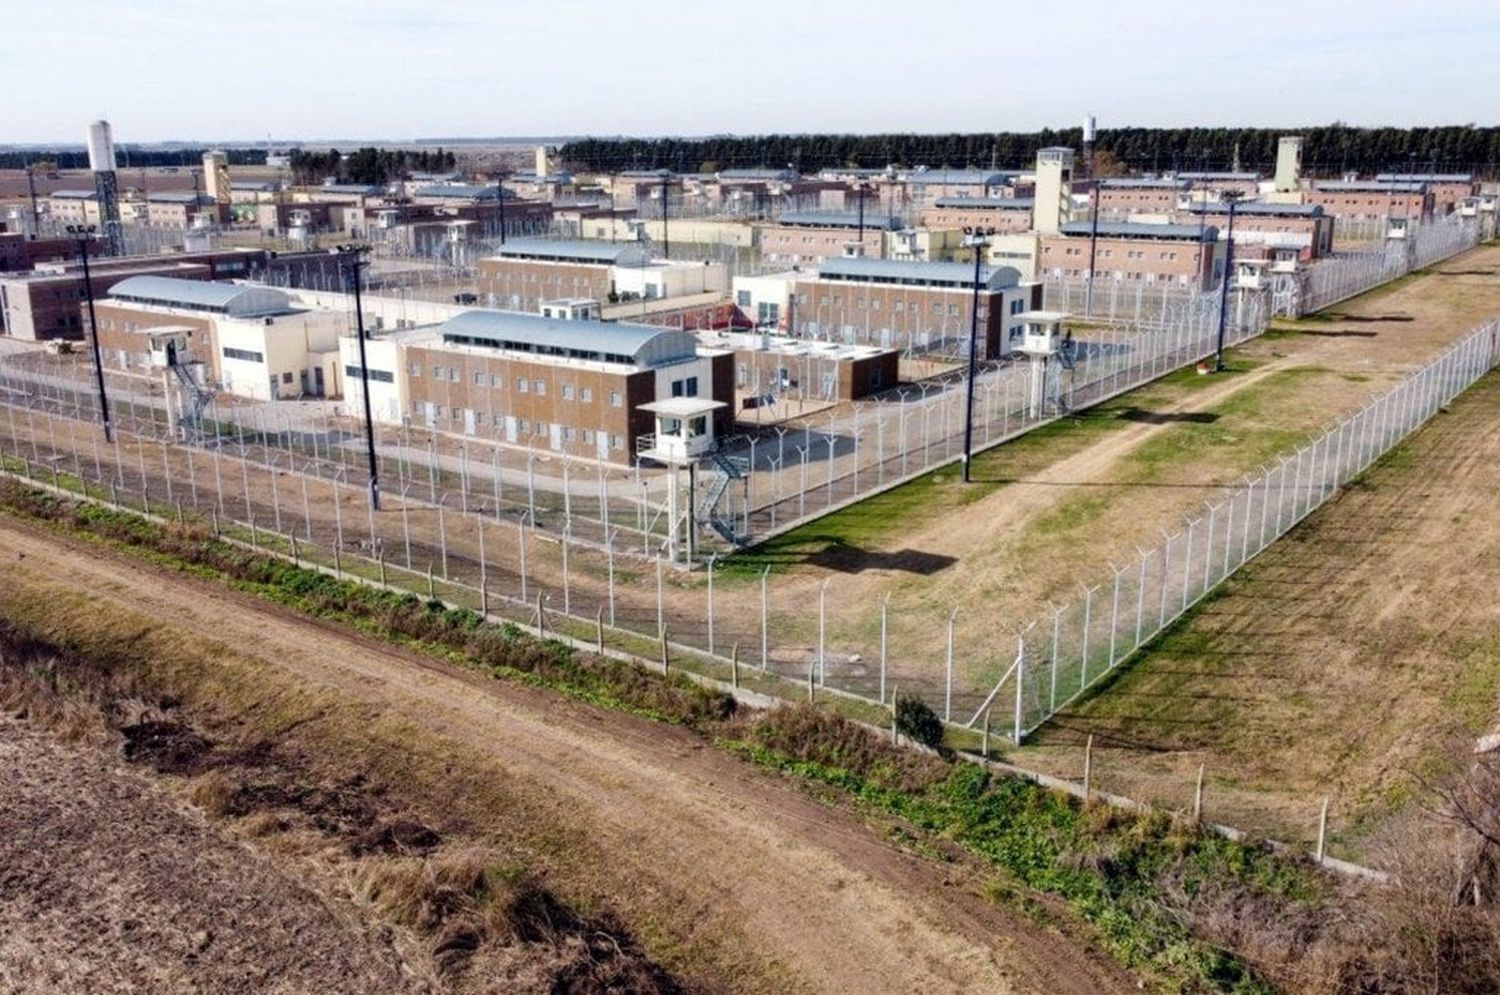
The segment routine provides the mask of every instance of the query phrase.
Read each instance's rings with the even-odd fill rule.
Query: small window
[[[474,373],[473,378],[474,384],[477,386],[484,386],[486,379],[486,374],[481,371]]]
[[[564,384],[561,389],[562,391],[562,398],[569,401],[574,400],[574,387],[570,384]]]
[[[446,378],[446,375],[444,367],[440,365],[433,365],[433,378],[437,380],[442,380]]]
[[[593,401],[593,392],[591,387],[581,387],[579,393],[579,397],[581,401],[587,403]]]
[[[611,390],[609,395],[610,405],[617,408],[622,406],[622,397],[620,392]]]
[[[450,382],[456,383],[460,381],[460,372],[457,367],[448,369],[448,378]]]
[[[281,376],[283,384],[291,384],[293,381],[293,372],[283,372]]]
[[[534,380],[532,383],[534,393],[538,395],[544,395],[547,393],[546,382],[542,380]]]
[[[422,364],[413,362],[409,366],[409,373],[412,378],[421,378],[422,374]]]
[[[524,394],[529,393],[529,380],[525,378],[517,378],[516,388],[519,393]]]
[[[686,378],[685,385],[685,395],[689,397],[694,397],[698,396],[698,378],[695,376]]]

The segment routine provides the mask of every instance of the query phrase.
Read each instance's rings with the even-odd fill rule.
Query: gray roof
[[[97,195],[96,191],[91,189],[87,190],[81,189],[57,189],[46,195],[52,198],[63,199],[95,199]]]
[[[1190,184],[1185,180],[1169,178],[1161,178],[1135,177],[1133,178],[1106,178],[1099,181],[1101,187],[1107,189],[1160,188],[1186,189]]]
[[[795,171],[788,169],[756,168],[723,169],[715,175],[721,180],[764,181],[772,180],[777,181],[789,181],[799,179],[799,175]]]
[[[548,183],[567,184],[573,182],[573,175],[565,170],[540,176],[534,171],[525,171],[512,174],[508,179],[513,182],[528,183]]]
[[[788,226],[809,227],[857,228],[859,224],[859,216],[857,212],[808,212],[786,212],[775,219],[775,223]],[[902,226],[898,219],[887,216],[881,216],[872,211],[866,211],[864,218],[864,227],[874,229],[896,230]]]
[[[1321,205],[1307,204],[1262,202],[1241,202],[1236,205],[1235,212],[1242,215],[1322,217],[1325,212]],[[1210,202],[1205,204],[1195,203],[1187,207],[1191,213],[1228,214],[1228,205],[1222,202]]]
[[[1260,174],[1253,172],[1216,171],[1184,171],[1176,174],[1180,179],[1195,180],[1247,181],[1260,181]]]
[[[1216,241],[1218,237],[1217,227],[1211,226],[1123,222],[1100,222],[1097,227],[1097,234],[1102,237],[1159,239]],[[1089,221],[1067,223],[1060,226],[1061,234],[1069,236],[1090,236],[1094,230]]]
[[[230,190],[265,192],[274,192],[280,187],[276,181],[232,181]]]
[[[863,258],[833,257],[819,263],[818,272],[819,278],[849,281],[863,281],[925,286],[973,288],[974,283],[974,267],[967,263],[929,262],[913,262]],[[993,290],[1013,287],[1019,283],[1020,273],[1012,267],[982,267],[980,274],[981,287]]]
[[[659,181],[663,179],[674,179],[678,176],[673,171],[666,169],[658,169],[654,170],[624,170],[615,175],[620,179],[649,179]]]
[[[289,312],[292,308],[286,293],[268,287],[194,280],[160,276],[133,276],[114,284],[109,293],[110,298],[145,304],[222,314],[234,317],[249,317]]]
[[[967,169],[932,169],[910,172],[906,177],[909,184],[918,185],[963,184],[1003,185],[1020,174],[1015,172],[1002,172],[991,170]]]
[[[601,265],[643,265],[646,261],[645,253],[638,244],[626,242],[608,242],[595,240],[523,238],[510,240],[498,248],[495,256],[505,258],[530,258],[546,261],[582,263]]]
[[[412,195],[416,197],[429,197],[476,200],[496,200],[498,187],[492,185],[480,186],[465,184],[434,184],[417,188]],[[511,193],[507,191],[507,198],[512,197]]]
[[[449,319],[439,327],[445,341],[454,344],[473,345],[590,361],[619,363],[643,367],[664,366],[696,357],[697,339],[691,333],[680,330],[634,324],[552,319],[529,313],[477,309],[463,312]]]
[[[334,183],[326,184],[316,189],[325,192],[363,195],[368,196],[378,196],[386,192],[384,187],[375,185],[347,184]]]
[[[1376,176],[1376,181],[1387,181],[1430,183],[1472,183],[1474,179],[1473,174],[1465,173],[1453,173],[1449,174],[1433,173],[1381,173]]]
[[[215,203],[214,199],[205,194],[185,191],[160,191],[147,193],[146,200],[152,202],[194,204],[202,205]]]
[[[1314,182],[1313,191],[1348,192],[1376,192],[1421,193],[1426,191],[1423,183],[1405,183],[1397,181],[1378,181],[1364,180],[1344,181],[1323,180]]]
[[[1031,210],[1035,203],[1034,198],[951,197],[940,197],[935,199],[934,206],[941,208],[969,208],[985,210]]]

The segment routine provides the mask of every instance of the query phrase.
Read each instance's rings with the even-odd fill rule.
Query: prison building
[[[30,272],[0,277],[0,334],[23,340],[82,340],[86,328],[78,306],[87,299],[81,264],[73,259],[40,264]],[[195,280],[242,278],[264,272],[271,262],[266,250],[242,248],[202,252],[122,257],[93,257],[90,262],[91,280],[96,298],[105,295],[115,283],[134,275],[160,275]]]
[[[1186,196],[1191,186],[1188,181],[1169,177],[1146,177],[1142,178],[1111,178],[1099,180],[1097,184],[1097,205],[1101,215],[1118,215],[1138,213],[1169,213],[1177,209],[1181,199]]]
[[[1322,207],[1326,213],[1342,220],[1389,217],[1428,218],[1433,211],[1433,196],[1424,184],[1394,181],[1383,182],[1363,180],[1315,181],[1311,189],[1304,191],[1304,202]]]
[[[57,225],[97,225],[102,224],[97,193],[92,189],[58,189],[51,192],[43,201],[47,217]]]
[[[159,340],[163,331],[174,331],[174,359],[178,362],[203,362],[207,379],[218,383],[226,393],[258,400],[340,396],[341,391],[338,358],[338,338],[350,320],[345,313],[299,309],[287,294],[271,287],[146,275],[132,276],[115,284],[95,308],[101,354],[105,367],[139,375],[156,375],[163,365]]]
[[[907,173],[905,179],[909,200],[921,204],[934,203],[938,198],[960,197],[983,198],[999,197],[1006,194],[1020,173],[977,169],[920,169]]]
[[[796,281],[789,320],[795,337],[918,352],[937,350],[967,352],[975,294],[974,265],[967,263],[915,262],[840,257],[825,261],[815,273]],[[1041,284],[1022,282],[1015,268],[983,266],[979,274],[978,313],[978,354],[983,360],[1007,356],[1023,331],[1017,316],[1041,305]]]
[[[641,267],[647,263],[647,252],[639,245],[580,240],[517,239],[507,242],[496,254],[478,261],[478,285],[481,292],[489,294],[499,304],[517,309],[528,308],[542,300],[561,298],[587,298],[603,300],[617,293],[613,280],[613,269],[616,265]]]
[[[40,263],[69,259],[77,254],[77,247],[70,237],[38,237],[19,232],[0,231],[0,272],[23,272],[31,269]]]
[[[1247,202],[1236,205],[1233,230],[1236,252],[1247,245],[1296,246],[1303,261],[1309,261],[1329,255],[1333,252],[1335,218],[1316,204],[1265,202]],[[1224,203],[1211,201],[1206,203],[1194,203],[1173,216],[1174,222],[1184,225],[1211,225],[1227,233],[1229,220],[1228,208]]]
[[[1058,235],[1041,238],[1039,268],[1043,276],[1053,278],[1089,277],[1091,253],[1095,276],[1120,281],[1177,284],[1204,291],[1216,285],[1224,263],[1224,249],[1219,244],[1220,230],[1214,226],[1123,222],[1100,222],[1096,227],[1087,221],[1062,224]]]
[[[607,183],[613,205],[618,208],[639,207],[642,211],[659,212],[662,191],[665,186],[669,202],[682,195],[684,188],[684,179],[668,169],[655,170],[626,170],[608,177]]]
[[[149,192],[143,202],[137,202],[135,206],[135,221],[150,228],[185,230],[197,224],[223,225],[229,221],[227,205],[219,203],[206,194],[180,191]]]
[[[1022,232],[1032,229],[1035,198],[997,197],[940,197],[920,211],[920,226],[925,228],[962,229],[966,227],[988,229],[998,232]]]
[[[702,397],[726,404],[714,415],[716,436],[726,436],[732,423],[733,361],[731,352],[701,348],[696,335],[679,330],[620,323],[560,320],[532,314],[478,309],[461,313],[439,325],[397,332],[367,340],[372,414],[378,421],[428,427],[440,431],[615,463],[634,461],[637,437],[653,432],[653,416],[641,406],[674,397]],[[348,336],[340,341],[350,404],[360,404],[362,384],[357,341]]]
[[[699,333],[702,344],[734,352],[735,387],[740,409],[771,405],[781,398],[834,402],[858,400],[898,385],[900,352],[882,347],[790,338],[758,332]]]
[[[870,258],[884,258],[888,233],[901,227],[900,221],[867,210],[863,219],[863,232],[858,212],[788,212],[762,227],[760,238],[762,256],[765,261],[788,264],[814,264],[829,257],[845,255],[850,252]]]
[[[1440,215],[1452,213],[1465,199],[1478,193],[1478,186],[1473,174],[1413,173],[1381,173],[1376,176],[1376,183],[1404,183],[1424,185],[1432,196],[1434,212]]]
[[[1187,183],[1193,191],[1210,191],[1216,194],[1232,191],[1243,198],[1258,195],[1262,178],[1258,172],[1238,171],[1184,171],[1175,174],[1176,178]]]

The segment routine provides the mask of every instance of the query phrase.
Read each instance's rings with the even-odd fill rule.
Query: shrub
[[[943,725],[935,711],[921,699],[913,695],[899,695],[895,702],[895,719],[898,732],[923,745],[934,748],[941,744],[943,736]]]

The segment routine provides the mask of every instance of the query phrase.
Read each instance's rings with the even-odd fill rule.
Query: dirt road
[[[78,610],[106,613],[115,627],[164,635],[182,645],[293,676],[299,686],[328,690],[372,722],[395,719],[437,734],[481,758],[489,770],[464,772],[527,785],[538,806],[561,824],[581,826],[607,861],[593,872],[631,891],[618,897],[626,917],[667,906],[708,934],[724,929],[743,939],[744,957],[779,966],[794,989],[814,991],[1109,992],[1135,988],[1123,971],[1077,942],[985,902],[974,892],[976,871],[958,864],[942,865],[909,855],[878,837],[853,817],[808,797],[791,784],[766,776],[680,730],[523,688],[497,684],[274,609],[247,596],[60,541],[0,520],[0,560],[7,564],[0,600],[3,611],[7,588],[53,594],[60,616]]]
[[[391,993],[424,990],[402,975],[399,959],[388,945],[367,934],[345,909],[338,910],[276,867],[215,830],[142,777],[102,751],[63,745],[39,730],[6,716],[0,718],[0,991],[22,995],[67,992],[266,992]]]

